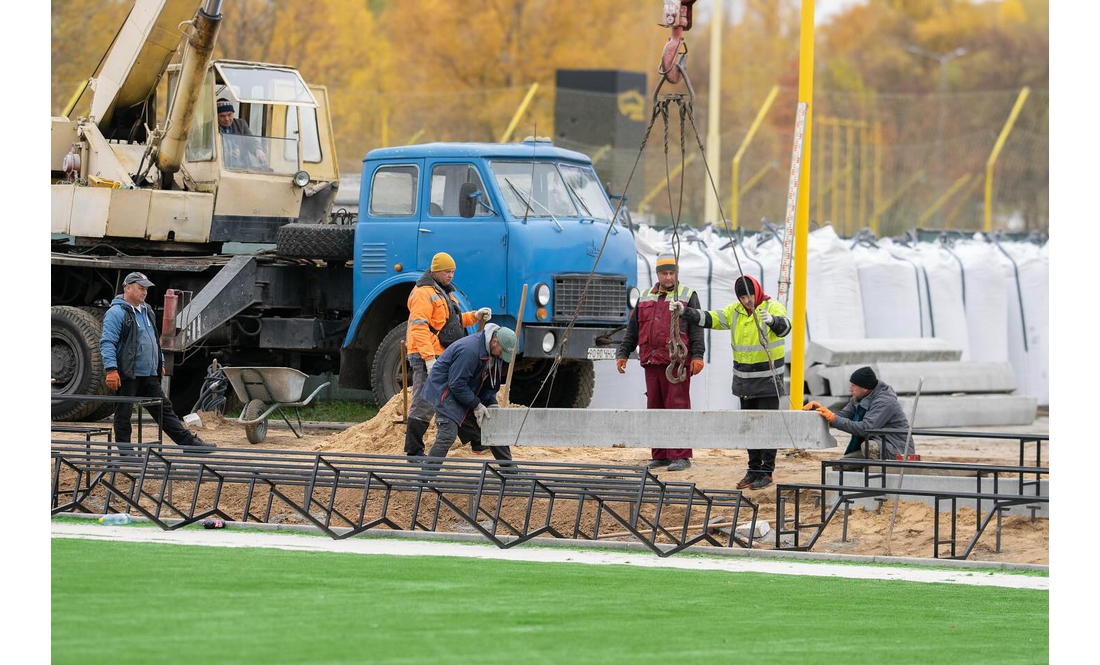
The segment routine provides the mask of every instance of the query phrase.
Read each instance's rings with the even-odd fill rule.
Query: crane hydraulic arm
[[[143,107],[153,94],[170,61],[185,37],[180,24],[192,20],[203,0],[137,0],[91,84],[93,92],[90,114],[106,138],[125,138],[131,127],[144,113]],[[212,13],[220,13],[220,0],[216,0],[219,9]]]

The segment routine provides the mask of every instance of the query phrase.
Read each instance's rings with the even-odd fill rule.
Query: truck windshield
[[[555,164],[544,162],[492,162],[490,167],[499,190],[512,216],[518,218],[537,218],[578,217],[579,213],[571,198],[567,187]]]
[[[571,190],[581,203],[586,216],[601,220],[610,221],[614,213],[592,168],[560,163],[559,168]]]

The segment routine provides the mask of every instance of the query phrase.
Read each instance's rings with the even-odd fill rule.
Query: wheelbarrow
[[[296,369],[284,367],[222,367],[237,397],[245,405],[237,422],[244,426],[248,441],[253,444],[262,443],[266,437],[268,416],[277,411],[297,438],[303,437],[303,427],[300,414],[300,408],[308,405],[330,382],[321,383],[306,399],[302,399],[303,391],[308,375]],[[283,409],[292,409],[297,421],[297,429]]]

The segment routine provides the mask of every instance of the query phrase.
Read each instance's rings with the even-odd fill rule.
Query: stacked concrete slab
[[[849,400],[849,377],[857,367],[871,366],[880,380],[893,387],[906,414],[910,414],[920,378],[923,382],[914,428],[1026,425],[1034,421],[1038,403],[1035,397],[1013,394],[1017,387],[1014,370],[1010,362],[961,361],[962,351],[943,340],[932,338],[910,339],[844,339],[815,340],[808,345],[805,357],[807,368],[805,372],[809,398],[833,408],[842,408]]]

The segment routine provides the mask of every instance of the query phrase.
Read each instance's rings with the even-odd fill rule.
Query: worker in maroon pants
[[[690,378],[702,371],[705,347],[703,329],[684,320],[680,322],[679,350],[689,352],[681,363],[672,363],[669,350],[671,315],[667,304],[677,299],[689,307],[699,308],[699,298],[695,291],[678,283],[678,265],[673,254],[660,254],[657,259],[656,271],[657,283],[639,299],[638,305],[632,313],[624,338],[617,351],[617,371],[624,374],[628,358],[636,348],[646,376],[647,409],[690,409]],[[665,468],[671,472],[686,469],[691,466],[692,448],[653,448],[648,468],[653,469]],[[682,375],[682,381],[673,380]]]

